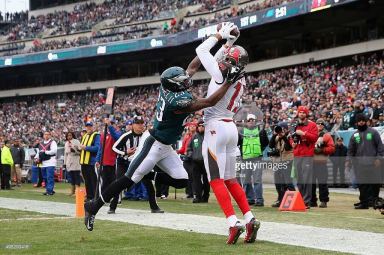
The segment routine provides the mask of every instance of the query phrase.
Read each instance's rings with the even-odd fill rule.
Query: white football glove
[[[234,23],[228,22],[224,22],[222,25],[221,29],[218,32],[222,38],[226,40],[231,39],[233,40],[236,37],[230,34],[230,33],[236,26],[235,27]]]
[[[232,38],[228,38],[226,44],[224,44],[228,47],[232,47],[237,40],[240,36],[240,32],[238,35],[239,36],[236,36]],[[233,27],[238,29],[236,25]]]

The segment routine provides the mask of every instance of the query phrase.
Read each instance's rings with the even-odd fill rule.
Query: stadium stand
[[[31,16],[29,20],[22,19],[14,26],[9,28],[9,31],[5,32],[7,41],[30,40],[36,38],[31,46],[18,53],[27,53],[58,49],[110,42],[141,38],[158,34],[170,34],[188,30],[216,23],[259,10],[285,4],[294,0],[264,0],[244,2],[235,7],[230,7],[231,1],[227,0],[211,1],[191,0],[183,1],[154,1],[150,3],[138,1],[106,1],[100,4],[92,3],[80,3],[74,6],[73,12],[57,11],[45,15]],[[69,39],[64,37],[59,40],[55,37],[73,34],[79,34],[77,38]],[[187,6],[188,11],[183,15],[180,10]],[[197,9],[192,14],[189,10]],[[158,24],[153,21],[163,21]],[[214,13],[213,18],[208,14]]]
[[[354,120],[343,121],[348,111],[363,112],[369,117],[371,126],[384,126],[384,51],[371,54],[359,55],[354,56],[343,63],[340,59],[335,62],[329,61],[306,65],[300,65],[263,72],[252,73],[247,76],[248,85],[244,98],[245,103],[254,101],[264,114],[264,125],[268,132],[272,132],[271,127],[279,121],[292,121],[296,115],[296,108],[301,105],[307,105],[311,110],[310,119],[322,118],[326,120],[329,131],[347,130],[355,125]],[[26,144],[35,140],[45,128],[53,129],[53,136],[59,141],[63,141],[65,132],[69,130],[80,131],[85,119],[93,118],[96,123],[100,122],[97,116],[102,116],[103,92],[88,92],[79,93],[72,93],[47,96],[34,96],[9,100],[3,99],[0,110],[0,125],[4,127],[0,132],[0,137],[21,137]],[[151,121],[158,91],[157,85],[121,89],[116,100],[115,109],[115,117],[123,123],[134,115],[143,115],[147,123]],[[204,81],[196,84],[192,90],[195,96],[204,96],[208,82]]]

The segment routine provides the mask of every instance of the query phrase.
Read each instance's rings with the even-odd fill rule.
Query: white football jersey
[[[215,106],[204,109],[204,121],[206,122],[212,119],[232,119],[234,115],[239,109],[241,105],[241,100],[244,90],[245,85],[246,83],[245,78],[243,78],[231,85],[231,86],[228,90],[225,95]],[[207,98],[217,90],[222,86],[217,84],[214,79],[211,79],[208,89]]]

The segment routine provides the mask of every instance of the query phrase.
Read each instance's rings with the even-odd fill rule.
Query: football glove
[[[232,39],[232,40],[237,37],[230,34],[232,30],[236,27],[234,24],[235,23],[228,22],[224,22],[222,25],[221,29],[218,32],[222,38],[222,39],[229,40],[227,39]]]

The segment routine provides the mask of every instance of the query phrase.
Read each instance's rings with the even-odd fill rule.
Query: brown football
[[[240,33],[239,29],[236,27],[236,28],[232,30],[230,34],[237,37]],[[217,26],[217,31],[219,31],[221,29],[222,25],[222,23],[219,23]]]

